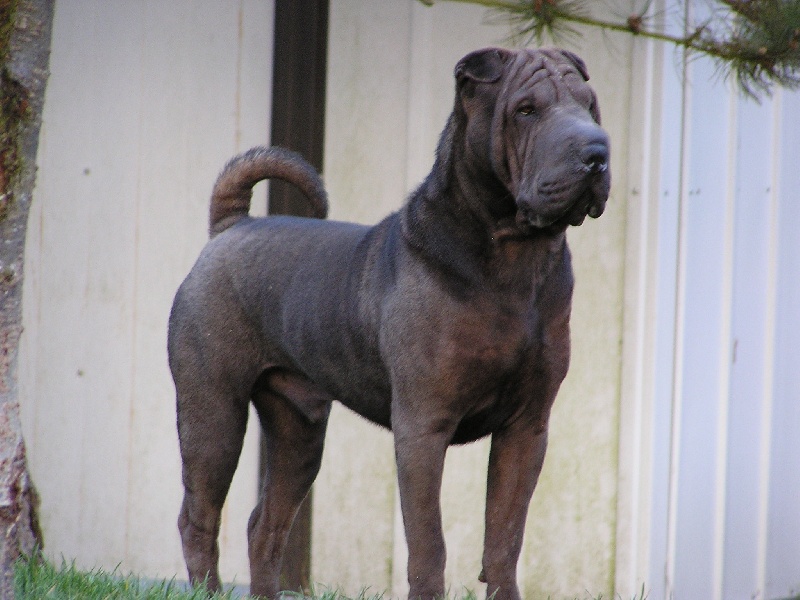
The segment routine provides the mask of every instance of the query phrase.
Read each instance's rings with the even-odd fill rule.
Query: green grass
[[[185,584],[174,581],[160,581],[144,580],[134,576],[124,576],[116,571],[109,572],[98,569],[83,571],[76,568],[74,564],[63,561],[60,568],[39,557],[20,559],[15,566],[14,581],[16,600],[247,600],[250,596],[242,596],[229,591],[221,594],[209,594],[201,588],[186,591]],[[299,594],[285,593],[284,598],[316,600],[390,600],[383,594],[373,594],[366,590],[351,598],[336,590],[314,589],[310,598]],[[452,600],[479,600],[473,592]]]
[[[174,580],[162,581],[143,580],[134,576],[124,576],[116,571],[108,572],[99,569],[84,571],[77,569],[74,564],[63,561],[60,567],[38,557],[20,559],[15,566],[14,580],[16,600],[246,600],[250,596],[242,596],[229,592],[209,595],[204,589],[185,590],[185,585]],[[386,594],[374,594],[366,590],[354,597],[348,597],[337,590],[313,589],[310,597],[287,593],[283,597],[310,600],[390,600]],[[479,600],[474,592],[467,590],[461,596],[451,595],[452,600]],[[622,600],[617,597],[592,596],[588,594],[574,600]],[[643,592],[633,600],[645,600],[647,596]]]
[[[108,572],[98,569],[90,571],[79,571],[74,564],[63,562],[59,568],[44,560],[33,558],[22,558],[15,564],[14,585],[16,600],[233,600],[234,596],[230,593],[210,595],[203,589],[185,590],[183,586],[173,580],[160,582],[144,581],[132,576],[123,577],[117,572]]]

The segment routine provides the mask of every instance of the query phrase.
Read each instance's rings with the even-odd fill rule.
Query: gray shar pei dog
[[[603,212],[609,192],[609,144],[582,59],[559,49],[512,51],[492,48],[470,53],[455,66],[456,103],[439,142],[432,171],[400,210],[373,227],[324,220],[328,201],[318,173],[297,155],[277,148],[255,148],[232,159],[218,177],[210,202],[210,241],[176,294],[169,324],[169,360],[177,392],[177,413],[185,493],[178,523],[190,579],[219,589],[217,540],[221,510],[240,454],[250,402],[255,406],[267,443],[264,489],[248,524],[251,592],[271,599],[278,595],[282,555],[295,514],[319,471],[329,411],[334,400],[393,432],[402,512],[409,553],[410,598],[430,599],[444,595],[445,548],[440,511],[440,489],[446,448],[491,435],[481,579],[497,600],[521,598],[515,577],[528,506],[544,459],[551,406],[569,365],[569,329],[573,276],[565,230]],[[254,183],[275,176],[301,187],[318,218],[247,216]]]

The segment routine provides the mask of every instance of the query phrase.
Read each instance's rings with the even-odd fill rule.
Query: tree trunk
[[[54,0],[0,0],[0,598],[13,598],[13,563],[23,553],[29,553],[42,542],[37,516],[38,498],[27,469],[25,446],[20,425],[17,377],[18,346],[21,333],[23,258],[27,223],[36,170],[35,163],[48,67]]]

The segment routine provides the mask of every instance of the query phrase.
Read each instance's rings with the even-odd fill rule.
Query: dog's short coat
[[[169,358],[177,392],[178,422],[185,494],[178,522],[191,581],[219,588],[217,538],[221,511],[240,453],[250,402],[259,414],[267,445],[264,490],[248,526],[252,593],[274,598],[279,592],[279,576],[286,539],[298,507],[318,473],[329,411],[334,399],[394,433],[401,505],[409,551],[410,598],[432,599],[444,593],[445,554],[439,500],[446,447],[491,435],[482,579],[498,600],[520,598],[515,574],[528,506],[544,459],[550,409],[569,364],[569,323],[573,278],[564,230],[603,213],[609,190],[609,144],[582,59],[567,51],[486,49],[466,55],[456,66],[456,105],[442,134],[431,173],[400,210],[373,227],[324,220],[328,203],[318,174],[300,157],[277,148],[256,148],[231,160],[218,178],[211,201],[211,239],[176,295],[169,326]],[[268,176],[290,180],[306,193],[318,219],[283,217],[249,218],[251,186]]]

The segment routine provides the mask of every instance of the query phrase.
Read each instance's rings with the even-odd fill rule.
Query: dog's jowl
[[[445,549],[440,512],[441,471],[448,446],[491,435],[482,579],[498,600],[520,598],[515,576],[527,510],[544,459],[550,410],[569,363],[569,324],[573,279],[565,230],[602,214],[609,192],[609,143],[583,61],[572,53],[556,49],[512,51],[492,48],[470,53],[457,64],[455,107],[442,133],[431,172],[402,208],[373,227],[324,220],[328,200],[318,174],[301,157],[277,148],[255,148],[230,160],[218,178],[211,199],[211,239],[177,293],[169,322],[169,360],[177,392],[177,412],[185,494],[178,522],[190,579],[219,589],[217,538],[222,507],[242,448],[249,403],[256,407],[267,445],[264,489],[248,525],[252,593],[272,598],[278,595],[282,556],[293,518],[319,470],[330,405],[335,400],[394,433],[399,488],[409,555],[410,598],[430,599],[444,594]],[[252,186],[270,176],[288,180],[304,190],[316,218],[248,217]]]

